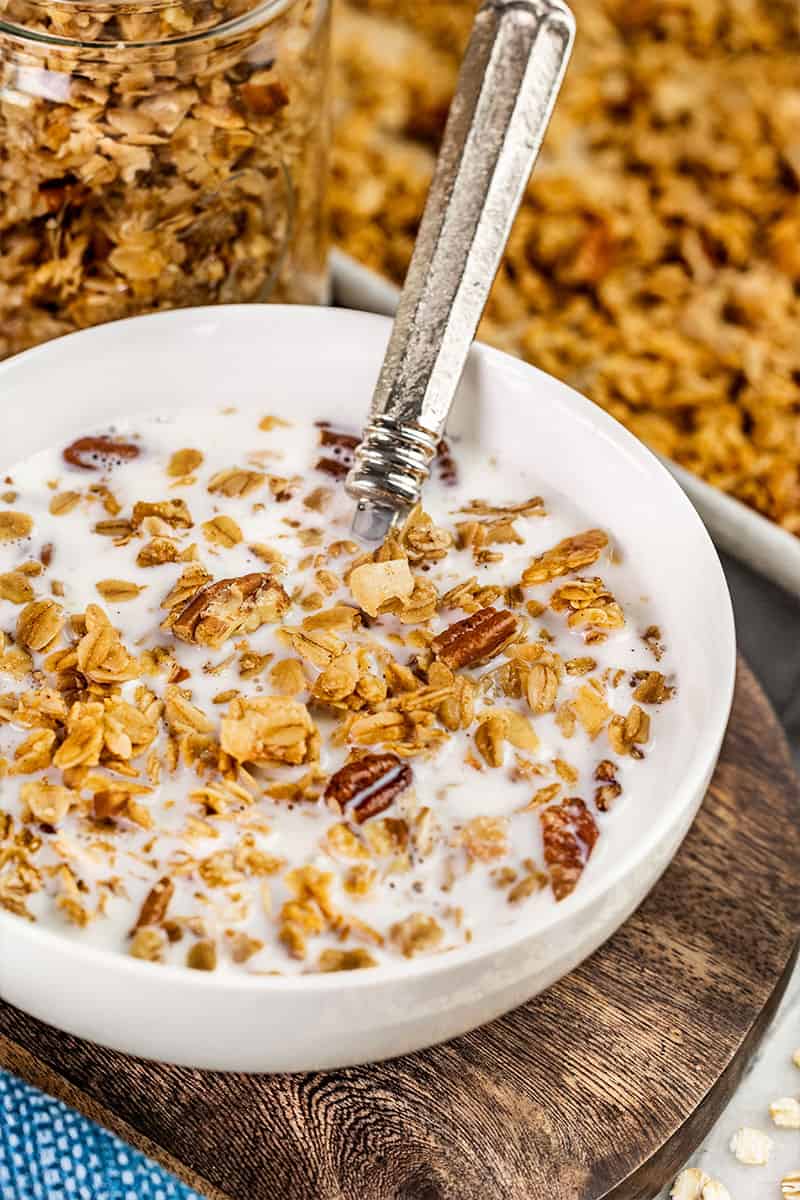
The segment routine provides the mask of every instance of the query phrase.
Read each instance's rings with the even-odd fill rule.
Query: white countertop
[[[700,1167],[710,1176],[723,1182],[730,1192],[731,1200],[781,1200],[780,1181],[788,1172],[800,1170],[800,1131],[775,1128],[769,1116],[769,1106],[772,1101],[787,1096],[800,1097],[800,1070],[792,1061],[793,1052],[800,1048],[800,966],[795,971],[778,1013],[749,1070],[726,1109],[700,1148],[687,1165]],[[729,1149],[730,1138],[743,1125],[767,1132],[774,1142],[768,1165],[759,1167],[741,1165]],[[655,1200],[667,1200],[670,1190],[668,1186]]]
[[[781,1200],[780,1180],[791,1171],[800,1171],[800,1131],[775,1128],[769,1116],[770,1102],[789,1095],[800,1099],[800,1069],[792,1063],[793,1053],[800,1048],[800,965],[795,970],[779,1010],[748,1071],[723,1114],[688,1165],[702,1168],[708,1175],[726,1184],[732,1200]],[[733,596],[740,647],[765,688],[788,733],[798,766],[800,757],[800,604],[739,564],[724,559],[724,565]],[[744,1125],[765,1131],[774,1141],[768,1166],[758,1167],[740,1165],[728,1147],[732,1135]],[[654,1200],[668,1200],[669,1186]]]

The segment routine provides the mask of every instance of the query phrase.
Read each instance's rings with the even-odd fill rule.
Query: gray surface
[[[769,1200],[780,1195],[780,1181],[785,1174],[800,1167],[797,1131],[776,1129],[769,1116],[769,1104],[780,1096],[797,1096],[800,1091],[800,1073],[791,1058],[800,1045],[800,965],[795,970],[777,1016],[766,1035],[746,1075],[723,1114],[687,1165],[695,1166],[726,1185],[731,1200]],[[767,692],[788,733],[796,765],[800,766],[800,601],[735,560],[723,555],[722,560],[733,599],[739,647]],[[766,1132],[774,1141],[769,1163],[762,1167],[742,1166],[728,1149],[732,1135],[744,1125]],[[669,1200],[669,1185],[653,1200]]]
[[[800,768],[800,602],[793,597],[734,559],[723,555],[722,561],[733,599],[739,647],[762,684],[784,725],[792,745],[796,765]]]

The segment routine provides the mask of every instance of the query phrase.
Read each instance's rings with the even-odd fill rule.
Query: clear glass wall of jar
[[[0,0],[0,358],[64,333],[129,315],[191,305],[267,300],[318,303],[327,299],[327,252],[324,207],[328,129],[329,0],[142,0],[138,3],[80,0]]]

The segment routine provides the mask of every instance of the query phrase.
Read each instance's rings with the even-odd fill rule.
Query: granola
[[[482,338],[537,365],[582,391],[650,445],[794,533],[800,533],[800,347],[796,334],[800,318],[800,242],[797,60],[800,49],[800,8],[790,0],[574,0],[577,29],[575,49],[536,170],[528,186],[481,327]],[[406,273],[476,3],[463,0],[341,0],[334,29],[337,98],[331,200],[334,237],[344,251],[399,283]]]
[[[130,420],[34,456],[9,471],[0,558],[0,907],[153,964],[178,964],[194,970],[278,973],[368,969],[389,961],[451,951],[569,898],[602,852],[609,822],[620,821],[660,759],[656,739],[674,727],[680,692],[670,648],[627,558],[614,552],[613,530],[599,530],[560,496],[537,495],[526,470],[486,462],[477,449],[454,442],[419,507],[375,550],[349,539],[350,503],[330,462],[345,463],[355,435],[331,425],[303,425],[260,413],[225,409]],[[202,450],[186,444],[190,428]]]
[[[295,0],[263,20],[250,0],[174,4],[161,0],[149,5],[36,3],[25,0],[0,0],[4,26],[0,69],[0,358],[71,331],[129,315],[199,304],[277,299],[318,303],[326,297],[326,234],[322,212],[327,126],[328,0]],[[95,471],[110,453],[125,457],[130,448],[90,434],[68,448],[69,461]],[[249,23],[236,19],[252,9]]]

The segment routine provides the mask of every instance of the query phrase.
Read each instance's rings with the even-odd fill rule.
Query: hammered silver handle
[[[570,10],[556,0],[489,0],[479,9],[464,59],[414,251],[364,433],[346,484],[349,494],[359,502],[353,531],[373,541],[384,536],[394,519],[417,502],[442,433],[479,322],[530,173],[541,146],[572,47],[575,24]]]

